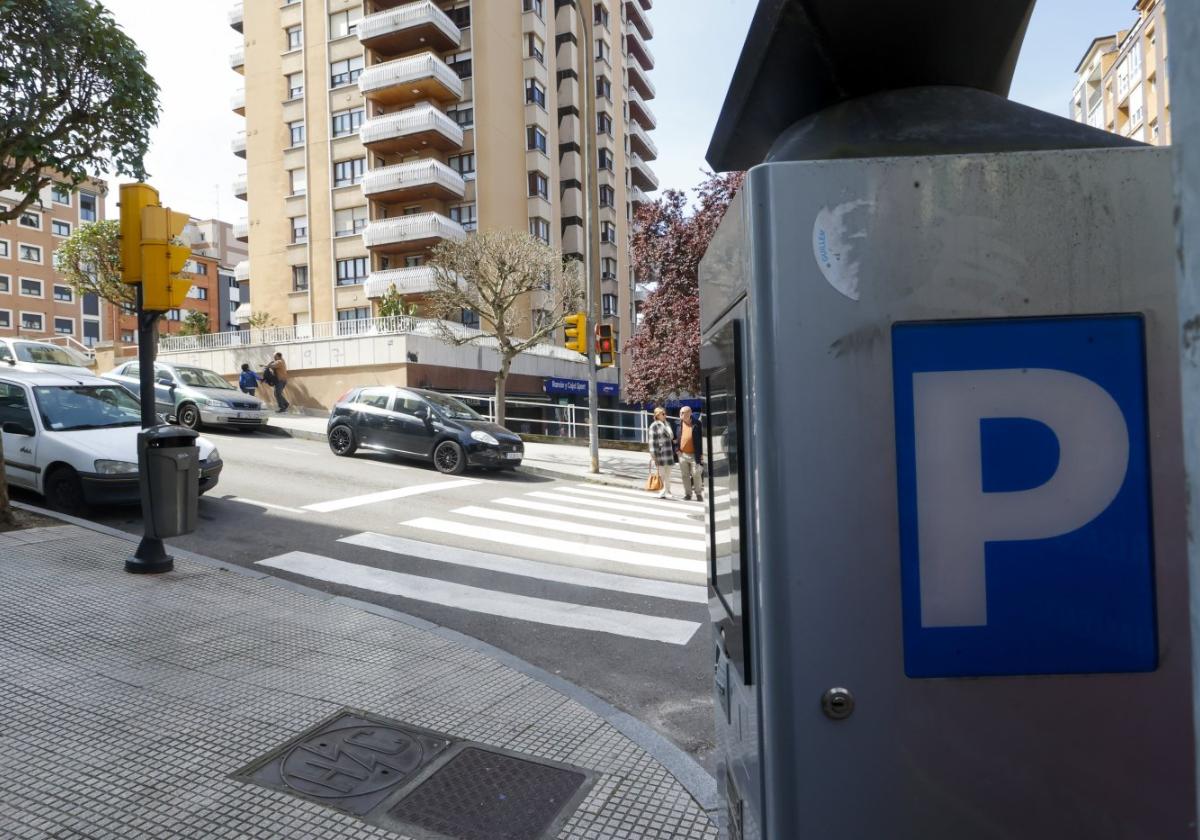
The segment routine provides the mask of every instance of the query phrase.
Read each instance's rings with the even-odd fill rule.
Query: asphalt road
[[[712,659],[704,585],[701,505],[657,500],[632,491],[510,473],[469,473],[459,479],[441,475],[429,466],[365,452],[348,459],[334,456],[325,444],[256,433],[206,433],[220,448],[226,466],[218,487],[200,501],[200,526],[194,534],[170,541],[179,547],[232,563],[249,566],[320,589],[396,609],[481,639],[581,686],[657,729],[710,769],[713,746]],[[95,521],[140,533],[140,511],[114,508],[93,511]]]

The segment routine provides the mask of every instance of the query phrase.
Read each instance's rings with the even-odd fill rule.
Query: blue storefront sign
[[[545,378],[544,383],[544,392],[549,395],[579,395],[586,396],[588,392],[588,384],[586,380],[580,380],[560,378]],[[619,396],[619,386],[614,383],[597,382],[598,396]]]
[[[945,677],[1154,671],[1158,662],[1143,322],[1138,315],[900,324],[892,332],[905,669],[908,677]]]

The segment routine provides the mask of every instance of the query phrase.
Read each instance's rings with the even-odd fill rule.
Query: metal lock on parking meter
[[[138,442],[143,510],[146,514],[146,530],[149,537],[163,539],[192,533],[197,528],[200,475],[200,458],[196,432],[182,427],[164,425],[146,429],[139,433]]]
[[[887,4],[866,0],[762,0],[708,157],[715,171],[750,170],[701,264],[702,387],[707,401],[710,572],[722,837],[750,840],[928,838],[1196,840],[1196,803],[1170,154],[1005,100],[1033,0],[978,4],[940,0]]]

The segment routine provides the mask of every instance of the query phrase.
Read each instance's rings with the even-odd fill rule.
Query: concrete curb
[[[620,710],[583,688],[488,643],[454,630],[402,612],[370,603],[335,595],[230,562],[222,561],[168,545],[169,555],[212,568],[260,580],[324,601],[346,604],[372,614],[408,625],[474,650],[550,687],[593,712],[636,744],[672,774],[714,821],[719,800],[716,779],[688,754],[647,724]],[[13,507],[134,544],[140,541],[137,536],[124,531],[13,500]]]

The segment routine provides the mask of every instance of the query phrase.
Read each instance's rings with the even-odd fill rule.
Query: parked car
[[[52,509],[78,515],[94,504],[132,504],[140,501],[136,440],[140,429],[140,405],[122,385],[93,375],[79,376],[40,372],[0,371],[0,434],[8,483],[41,494]],[[199,491],[203,494],[217,485],[223,465],[217,448],[202,436],[197,440],[201,457]]]
[[[157,411],[185,427],[195,429],[203,425],[245,428],[261,428],[267,425],[270,413],[259,398],[243,393],[214,371],[197,367],[155,362],[155,396]],[[105,374],[105,378],[119,382],[136,395],[140,394],[140,364],[136,361],[130,361]]]
[[[516,469],[523,457],[523,442],[518,435],[484,418],[461,401],[443,394],[421,389],[386,387],[354,388],[338,400],[329,419],[327,430],[330,448],[338,456],[350,456],[359,448],[390,452],[431,461],[441,473],[462,474],[469,466],[496,469]]]
[[[12,369],[28,371],[37,370],[75,375],[91,376],[95,375],[88,366],[88,360],[66,348],[51,343],[15,338],[0,338],[0,372]]]

